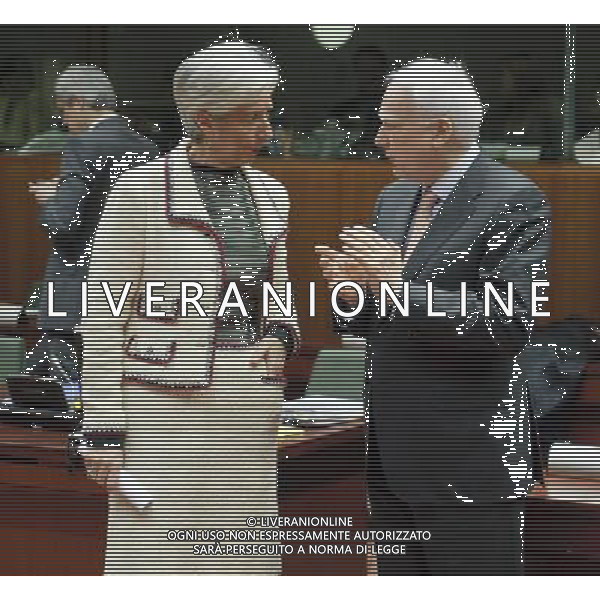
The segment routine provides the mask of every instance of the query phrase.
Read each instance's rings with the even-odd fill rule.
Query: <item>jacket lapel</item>
[[[166,167],[168,212],[169,218],[185,225],[195,226],[199,225],[206,229],[213,230],[208,212],[201,195],[199,194],[187,154],[187,147],[190,140],[185,138],[175,149],[168,154]],[[272,195],[272,191],[265,182],[265,177],[258,171],[249,167],[243,167],[243,172],[248,182],[252,196],[256,204],[263,236],[268,244],[283,231],[281,217],[276,211]]]
[[[268,181],[262,173],[250,167],[243,167],[243,172],[248,182],[252,196],[257,208],[262,233],[266,243],[269,244],[276,238],[283,233],[285,226],[281,216],[276,209],[276,199],[272,190],[267,183]]]
[[[456,239],[457,243],[464,246],[464,241],[474,233],[472,229],[475,225],[474,221],[469,222],[478,206],[477,199],[483,192],[483,182],[481,164],[481,158],[478,157],[447,199],[443,201],[438,213],[434,218],[428,230],[418,243],[405,266],[404,275],[408,279],[413,278],[423,271],[430,262],[437,260],[444,254],[443,246],[452,238]]]
[[[377,209],[375,224],[375,230],[388,240],[402,246],[405,242],[409,223],[413,208],[416,206],[417,194],[419,190],[419,186],[402,182],[398,182],[389,187],[382,197]]]
[[[187,155],[187,147],[190,139],[184,139],[166,156],[166,171],[165,176],[166,180],[167,212],[169,218],[184,224],[209,226],[209,214],[198,191],[192,170]]]

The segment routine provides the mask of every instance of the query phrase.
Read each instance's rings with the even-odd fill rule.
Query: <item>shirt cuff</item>
[[[286,358],[288,358],[299,351],[299,345],[297,337],[292,329],[292,327],[282,323],[273,323],[268,329],[266,335],[275,337],[281,340],[284,345],[286,352]]]

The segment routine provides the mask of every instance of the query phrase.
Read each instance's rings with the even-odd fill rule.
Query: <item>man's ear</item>
[[[451,140],[454,135],[455,131],[455,127],[453,121],[446,118],[442,118],[435,121],[436,127],[434,135],[434,145],[439,147],[447,144]]]

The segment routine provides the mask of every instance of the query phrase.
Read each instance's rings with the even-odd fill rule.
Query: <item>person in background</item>
[[[16,150],[16,154],[47,153],[62,153],[66,145],[68,137],[68,129],[62,124],[60,125],[53,125],[42,132],[36,135],[21,147]]]
[[[70,65],[58,76],[54,89],[54,101],[68,132],[67,141],[63,152],[58,178],[30,183],[30,189],[39,203],[41,223],[47,228],[53,246],[46,267],[39,308],[38,327],[43,335],[26,358],[25,372],[35,375],[51,376],[64,381],[78,381],[80,373],[81,339],[77,330],[81,316],[81,284],[86,278],[89,256],[89,245],[99,221],[106,195],[121,173],[158,155],[158,149],[153,143],[129,127],[127,120],[116,112],[117,100],[113,86],[105,73],[95,65]],[[48,295],[48,282],[54,283],[54,311],[63,316],[49,316]]]
[[[352,155],[363,158],[378,158],[384,155],[382,151],[376,144],[375,140],[379,127],[378,109],[384,92],[384,83],[388,65],[386,54],[378,45],[368,45],[357,48],[352,58],[352,63],[356,88],[356,94],[348,100],[335,106],[330,113],[329,118],[338,122],[342,129],[350,131],[355,137],[351,145]]]
[[[174,97],[187,135],[170,153],[124,175],[111,192],[93,244],[89,277],[89,312],[82,324],[84,351],[82,386],[85,437],[95,445],[82,451],[89,475],[109,490],[110,500],[105,569],[106,574],[281,574],[280,555],[193,553],[193,543],[168,539],[168,530],[245,529],[247,517],[278,516],[277,453],[284,385],[283,370],[285,358],[298,349],[299,337],[296,316],[281,315],[275,307],[268,317],[262,311],[262,284],[269,281],[283,298],[288,278],[285,236],[289,203],[285,188],[271,176],[247,166],[271,137],[272,95],[279,82],[279,69],[262,48],[234,40],[213,45],[187,58],[176,71],[173,85]],[[184,315],[181,306],[181,282],[199,282],[202,286],[201,307],[205,315],[191,305]],[[119,318],[112,314],[99,284],[106,280],[117,295],[128,283],[131,287]],[[146,316],[145,282],[162,282],[159,301],[153,304],[164,316]],[[235,283],[247,310],[230,307],[218,316],[219,303]],[[130,482],[152,502],[141,511],[132,500]],[[187,296],[197,295],[198,290],[187,290]]]

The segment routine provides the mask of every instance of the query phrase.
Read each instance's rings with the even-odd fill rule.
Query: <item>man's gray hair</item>
[[[484,112],[484,107],[472,80],[463,65],[458,62],[448,62],[427,58],[422,58],[409,63],[390,73],[388,77],[388,89],[393,96],[394,89],[405,90],[421,109],[434,116],[449,118],[454,124],[457,135],[469,142],[477,140]]]
[[[174,97],[182,122],[187,134],[196,138],[200,133],[197,129],[195,117],[199,110],[205,110],[214,114],[222,114],[243,103],[252,102],[253,97],[265,92],[273,92],[279,82],[279,69],[264,48],[239,41],[225,41],[213,45],[189,57],[181,63],[174,76],[173,91]]]
[[[112,109],[116,108],[117,102],[115,91],[108,77],[103,70],[94,65],[82,65],[77,64],[68,66],[58,77],[54,86],[54,99],[60,101],[65,101],[77,98],[82,100],[90,106],[108,108]]]

